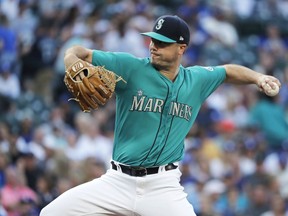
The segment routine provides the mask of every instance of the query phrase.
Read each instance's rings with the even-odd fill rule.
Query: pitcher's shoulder
[[[222,66],[205,66],[195,65],[193,66],[187,67],[186,66],[185,71],[187,71],[191,73],[208,73],[208,74],[212,72],[216,72],[214,73],[221,72],[219,73],[225,72],[225,68]]]

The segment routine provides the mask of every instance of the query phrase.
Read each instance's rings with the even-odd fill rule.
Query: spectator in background
[[[249,203],[250,200],[248,198],[246,193],[235,186],[233,187],[231,187],[225,191],[225,192],[219,199],[219,209],[221,209],[222,215],[225,216],[233,216],[244,215],[244,213],[248,207]]]
[[[8,213],[8,216],[19,216],[23,202],[27,201],[28,202],[37,203],[38,199],[36,193],[30,188],[26,185],[25,177],[23,175],[20,170],[16,167],[8,166],[5,173],[7,182],[1,191],[2,202],[3,206]]]
[[[238,88],[236,87],[226,86],[225,91],[226,91],[227,103],[225,112],[222,114],[222,118],[223,118],[230,121],[235,125],[236,130],[239,128],[243,128],[247,125],[248,113],[249,112],[247,107],[245,103],[244,103],[247,99],[245,90],[240,87]]]
[[[255,66],[254,64],[254,69],[255,69],[260,72],[264,74],[275,74],[276,70],[276,57],[269,52],[265,50],[261,50],[260,52],[259,50],[259,60],[257,64]]]
[[[214,145],[218,146],[219,150],[219,154],[215,157],[208,157],[206,158],[210,161],[209,162],[210,173],[213,178],[218,178],[220,179],[224,177],[228,173],[232,173],[235,177],[239,176],[238,156],[237,147],[235,142],[235,138],[234,138],[236,130],[235,125],[231,122],[226,120],[222,120],[217,124],[218,130],[218,136],[213,140],[215,141]],[[206,150],[206,155],[211,155],[211,154],[208,147]],[[210,145],[212,144],[214,143],[210,143]]]
[[[262,139],[259,139],[258,131],[253,128],[245,128],[239,135],[238,142],[237,140],[238,145],[238,149],[239,155],[238,162],[241,175],[241,176],[245,178],[247,176],[253,174],[256,170],[256,165],[255,158],[257,153],[262,152],[261,148],[265,148],[265,142],[262,142]]]
[[[232,7],[235,12],[236,16],[239,16],[241,18],[248,18],[252,16],[255,8],[256,1],[254,0],[236,0],[232,2]]]
[[[281,0],[277,2],[277,8],[279,11],[282,17],[287,20],[288,18],[288,1],[286,0]]]
[[[6,16],[9,22],[12,22],[17,17],[19,9],[19,3],[18,5],[19,0],[10,0],[8,1],[1,1],[0,4],[0,9],[1,13]]]
[[[213,215],[218,216],[222,215],[223,208],[222,210],[220,204],[220,199],[223,194],[227,189],[225,185],[221,180],[215,179],[211,179],[204,184],[203,189],[203,194],[205,198],[206,199],[207,199],[211,206],[212,214]]]
[[[41,209],[57,197],[57,191],[55,190],[56,180],[54,176],[51,173],[47,172],[45,174],[43,173],[37,180],[37,190],[36,190],[39,200],[38,205],[39,209]]]
[[[72,179],[70,179],[66,177],[64,177],[60,175],[58,175],[59,177],[56,183],[56,188],[55,186],[57,195],[58,196],[74,186],[71,180]]]
[[[269,52],[276,58],[281,59],[284,57],[287,50],[287,48],[286,44],[284,40],[281,36],[281,33],[279,28],[275,22],[275,24],[271,23],[267,25],[266,30],[265,28],[266,33],[265,37],[263,39],[261,47],[264,51]]]
[[[92,47],[95,46],[94,42],[91,37],[93,28],[93,26],[89,26],[89,19],[88,21],[89,16],[85,17],[81,16],[81,12],[79,8],[75,5],[74,6],[70,5],[71,6],[63,6],[68,11],[62,14],[63,17],[59,17],[56,21],[61,23],[60,28],[61,26],[61,31],[58,36],[59,46],[58,54],[57,54],[54,65],[54,70],[56,73],[55,75],[61,77],[61,83],[64,76],[65,71],[65,67],[63,61],[64,53],[67,48],[73,45],[79,44],[80,45]]]
[[[190,137],[192,138],[188,138],[185,140],[186,148],[186,157],[190,158],[189,161],[191,177],[197,181],[201,182],[205,182],[209,180],[211,177],[209,171],[209,161],[203,154],[202,149],[203,143],[202,145],[202,140],[200,137],[199,139]]]
[[[280,5],[279,2],[283,1],[281,0],[268,0],[264,1],[256,1],[255,9],[255,13],[252,15],[256,18],[260,18],[263,21],[267,21],[281,18],[281,14],[278,7]]]
[[[19,117],[18,121],[19,127],[19,131],[21,138],[23,138],[25,142],[25,146],[19,146],[19,150],[22,152],[29,152],[29,143],[33,138],[34,128],[33,113],[25,112],[27,113],[23,113],[21,117]]]
[[[0,122],[0,152],[7,153],[9,149],[9,132],[8,125],[1,121]]]
[[[206,182],[206,179],[202,177],[204,176],[199,176],[193,175],[194,173],[191,168],[195,162],[196,158],[192,156],[197,154],[196,151],[200,152],[200,143],[190,143],[192,142],[188,143],[189,146],[187,150],[186,149],[187,153],[184,158],[181,162],[180,165],[181,169],[180,167],[182,173],[180,181],[181,185],[183,185],[184,189],[184,190],[187,194],[187,199],[193,206],[196,215],[203,215],[204,208],[202,200],[203,196],[203,188]],[[194,151],[194,154],[190,153]]]
[[[18,130],[14,128],[10,128],[9,134],[9,138],[8,140],[9,144],[9,148],[7,152],[7,156],[8,156],[10,160],[10,164],[12,165],[16,165],[18,160],[21,156],[21,152],[22,153],[19,147],[20,146],[25,146],[26,143],[25,143],[24,139],[20,136]]]
[[[7,61],[5,62],[1,62],[0,69],[0,94],[9,98],[13,100],[18,98],[20,94],[20,84],[18,76],[12,72],[12,62]]]
[[[212,14],[208,16],[205,16],[199,20],[203,28],[211,37],[211,39],[209,43],[214,44],[215,44],[219,43],[225,47],[235,47],[237,43],[239,40],[239,36],[237,31],[235,27],[227,17],[224,10],[218,6],[214,8]]]
[[[273,176],[266,172],[264,165],[264,162],[266,157],[265,153],[258,152],[255,156],[254,160],[256,161],[256,170],[252,174],[244,176],[241,180],[241,184],[240,185],[243,192],[247,194],[249,200],[249,204],[246,209],[243,215],[252,216],[256,215],[260,215],[265,212],[269,210],[270,194],[278,190],[277,186],[275,186],[276,180]]]
[[[64,152],[68,145],[67,142],[63,128],[59,125],[51,125],[52,127],[50,131],[46,133],[45,134],[44,140],[44,144],[46,148],[50,148],[54,150],[55,151]]]
[[[79,154],[79,150],[80,150],[78,143],[78,132],[72,131],[68,131],[66,140],[67,138],[68,145],[65,151],[65,156],[70,160],[72,164],[78,164],[82,162],[83,158],[81,154]]]
[[[254,159],[256,164],[256,170],[252,174],[248,175],[244,178],[242,182],[244,187],[248,186],[246,187],[249,189],[255,186],[256,185],[260,184],[267,188],[274,189],[273,187],[274,187],[275,180],[274,176],[269,173],[265,170],[265,160],[267,157],[267,156],[266,152],[257,152]]]
[[[19,48],[20,50],[18,51],[19,56],[20,56],[25,53],[29,52],[35,38],[35,30],[37,26],[38,24],[39,26],[39,16],[35,16],[37,15],[33,13],[31,6],[32,6],[30,0],[18,0],[20,1],[16,1],[18,5],[17,14],[10,22],[11,28],[16,32],[18,40]]]
[[[267,211],[260,215],[261,216],[283,216],[281,215],[286,216],[288,215],[288,211],[286,207],[286,204],[285,199],[282,198],[280,194],[277,193],[272,195],[270,205],[270,210]]]
[[[260,129],[264,134],[267,140],[268,144],[268,151],[274,151],[278,152],[283,150],[283,144],[288,138],[288,124],[285,118],[285,113],[283,107],[276,101],[277,97],[268,97],[264,95],[259,94],[259,98],[257,102],[250,110],[250,122],[249,124],[254,126]]]
[[[42,164],[45,160],[46,156],[45,151],[44,141],[45,133],[43,127],[39,126],[33,130],[33,136],[31,141],[27,144],[28,148],[28,152],[33,154],[36,159],[37,159],[38,163]]]
[[[79,132],[80,133],[76,144],[78,151],[78,156],[82,156],[81,160],[84,160],[90,157],[95,158],[104,163],[107,169],[110,165],[111,156],[112,150],[112,144],[113,144],[111,140],[101,134],[99,126],[99,123],[85,114],[81,113],[80,112],[77,116],[76,121],[76,126]]]
[[[102,161],[94,157],[89,157],[84,161],[82,169],[84,170],[84,175],[83,182],[87,182],[92,180],[96,178],[99,178],[106,172],[107,168],[107,164],[106,164]]]
[[[277,153],[273,153],[269,155],[265,158],[264,165],[264,167],[267,173],[269,173],[274,176],[278,186],[280,195],[285,199],[288,199],[288,183],[287,185],[288,179],[288,146],[286,146],[286,148],[283,152]],[[288,143],[284,144],[287,145]]]
[[[123,52],[128,52],[135,55],[139,57],[143,57],[147,56],[147,47],[145,46],[145,42],[143,37],[139,34],[139,32],[130,25],[130,17],[123,13],[119,13],[114,16],[112,21],[113,27],[106,35],[103,42],[103,49],[105,50]]]
[[[9,164],[9,158],[5,155],[6,154],[0,151],[0,191],[3,188],[6,183],[6,179],[5,172],[6,168]]]
[[[0,216],[8,216],[7,212],[4,208],[2,204],[2,200],[1,195],[0,193]]]
[[[22,166],[22,170],[26,180],[27,184],[28,187],[35,191],[37,191],[37,183],[39,177],[42,176],[43,172],[43,167],[41,167],[37,160],[37,159],[33,153],[29,152],[22,154],[21,160]],[[18,160],[18,163],[20,163],[20,160]]]
[[[179,5],[177,9],[177,14],[185,20],[188,24],[191,29],[190,42],[189,46],[187,50],[184,55],[184,58],[183,65],[188,65],[201,64],[201,58],[203,47],[207,42],[210,38],[210,36],[208,32],[206,32],[202,25],[200,21],[201,17],[208,13],[208,9],[203,1],[195,0],[185,0],[183,4]]]
[[[202,106],[196,119],[196,124],[201,128],[205,128],[205,136],[209,137],[213,137],[217,134],[215,126],[217,122],[221,119],[221,114],[218,110],[213,107],[209,106],[209,104],[205,101]]]
[[[269,191],[265,185],[260,184],[256,184],[253,188],[252,186],[248,192],[249,200],[249,205],[243,215],[248,216],[252,216],[261,215],[269,210]]]
[[[20,72],[16,69],[17,65],[16,62],[18,59],[18,44],[16,32],[10,27],[9,22],[5,14],[0,14],[0,54],[1,64],[7,62],[12,64],[10,65],[15,67],[11,68],[11,72],[17,73],[16,74]]]

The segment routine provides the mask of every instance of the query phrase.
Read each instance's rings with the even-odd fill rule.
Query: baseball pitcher
[[[73,46],[66,51],[64,60],[66,67],[65,84],[83,111],[88,112],[97,108],[107,102],[112,94],[116,94],[116,114],[114,146],[111,164],[111,168],[101,177],[68,190],[42,209],[40,216],[100,216],[105,215],[126,216],[130,215],[147,216],[191,216],[195,215],[192,205],[187,201],[185,192],[179,182],[181,174],[178,165],[184,155],[184,139],[192,126],[203,102],[212,93],[224,82],[235,84],[256,84],[260,90],[269,95],[276,95],[280,85],[279,80],[272,76],[263,75],[243,66],[230,64],[212,67],[191,66],[184,68],[181,64],[181,59],[189,43],[190,34],[188,25],[179,16],[166,15],[158,18],[151,32],[141,33],[151,39],[149,48],[151,57],[139,58],[127,53],[107,52],[77,46]]]

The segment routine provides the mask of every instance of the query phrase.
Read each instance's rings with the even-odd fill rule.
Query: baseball
[[[279,92],[279,86],[275,83],[273,81],[273,86],[271,86],[267,83],[265,84],[263,88],[264,88],[265,94],[269,96],[274,96],[278,94]]]

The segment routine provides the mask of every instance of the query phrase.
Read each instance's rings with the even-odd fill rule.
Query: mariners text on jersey
[[[163,99],[155,98],[149,98],[145,96],[134,96],[130,110],[130,111],[149,112],[162,113],[163,107],[165,101]],[[191,119],[192,113],[192,107],[186,104],[181,103],[173,101],[170,104],[169,115],[175,116],[181,118],[182,118],[188,121]]]

